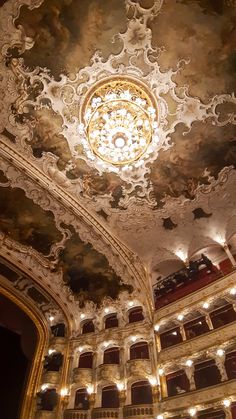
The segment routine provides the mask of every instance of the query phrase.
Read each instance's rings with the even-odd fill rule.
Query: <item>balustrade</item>
[[[152,404],[146,405],[148,404],[143,404],[145,405],[127,406],[125,406],[123,410],[123,414],[124,418],[128,419],[132,419],[138,417],[148,419],[153,419],[154,410]]]
[[[88,419],[89,417],[89,413],[81,410],[69,409],[70,410],[65,410],[64,415],[64,419]]]
[[[119,408],[94,408],[92,412],[92,419],[109,418],[118,418],[119,416]]]

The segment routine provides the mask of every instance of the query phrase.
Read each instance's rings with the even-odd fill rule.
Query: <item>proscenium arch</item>
[[[12,302],[29,317],[35,326],[38,336],[37,343],[34,356],[32,361],[30,370],[27,381],[26,388],[23,399],[20,415],[20,419],[29,419],[33,418],[35,400],[35,396],[38,389],[43,367],[43,360],[46,348],[48,344],[49,338],[49,332],[47,327],[46,322],[33,306],[26,298],[24,299],[13,289],[8,288],[7,286],[0,284],[0,295],[2,295],[8,299]]]

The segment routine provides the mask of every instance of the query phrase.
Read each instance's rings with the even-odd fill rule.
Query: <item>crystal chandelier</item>
[[[135,79],[119,76],[115,76],[111,78],[101,81],[92,88],[86,96],[81,109],[81,116],[82,126],[86,135],[87,141],[94,156],[100,159],[108,165],[128,167],[132,163],[137,161],[146,154],[150,153],[159,140],[157,133],[158,123],[157,106],[154,98],[148,91],[147,87]]]

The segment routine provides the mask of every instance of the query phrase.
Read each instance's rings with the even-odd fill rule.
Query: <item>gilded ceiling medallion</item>
[[[93,153],[106,163],[117,166],[124,166],[129,165],[141,159],[149,150],[150,146],[155,146],[159,141],[157,130],[158,128],[158,114],[156,101],[145,85],[139,81],[129,77],[123,77],[119,75],[102,81],[96,84],[88,93],[85,98],[81,111],[81,120],[86,133],[87,140]]]

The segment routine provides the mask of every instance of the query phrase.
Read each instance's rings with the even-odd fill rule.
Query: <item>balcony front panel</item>
[[[183,341],[177,345],[161,350],[159,357],[159,362],[162,364],[171,360],[178,358],[184,357],[190,354],[196,353],[206,349],[212,346],[219,345],[234,338],[235,336],[235,330],[236,326],[235,321],[218,329],[212,330],[204,334],[198,336],[190,340]]]
[[[78,383],[79,383],[86,386],[87,384],[92,382],[92,369],[86,368],[75,368],[73,371],[73,382]]]
[[[153,406],[151,403],[150,405],[146,404],[145,405],[129,406],[125,406],[123,411],[123,415],[125,419],[134,419],[138,417],[141,418],[149,419],[153,419],[154,418],[153,413]]]
[[[155,313],[155,322],[159,322],[163,318],[173,316],[177,313],[179,313],[186,309],[186,308],[205,300],[211,296],[215,296],[219,295],[235,285],[236,277],[236,271],[226,276],[220,278],[211,284],[192,293],[187,296],[180,299],[162,308],[158,309]]]
[[[129,360],[127,363],[127,371],[130,376],[134,375],[138,375],[146,377],[146,376],[151,374],[151,364],[149,359],[132,359],[134,360]]]
[[[119,409],[117,408],[94,408],[92,412],[92,419],[109,418],[118,418],[119,416]]]
[[[235,395],[236,391],[236,380],[232,380],[227,382],[223,382],[215,386],[208,387],[201,390],[192,391],[188,393],[183,393],[183,394],[166,399],[161,402],[161,409],[164,411],[173,411],[186,409],[193,405],[199,405],[203,404],[204,405],[211,402],[225,399],[233,395]]]
[[[90,417],[87,411],[82,410],[70,409],[69,410],[65,410],[64,414],[63,419],[88,419]]]
[[[49,383],[55,385],[59,383],[60,382],[60,378],[61,374],[60,371],[46,371],[43,376],[44,377],[44,381],[45,383]]]
[[[103,364],[98,367],[98,374],[99,380],[108,380],[112,381],[119,380],[120,378],[120,365],[116,364]]]
[[[37,418],[35,419],[56,419],[56,415],[55,411],[44,411],[42,410],[37,412],[35,417]]]

